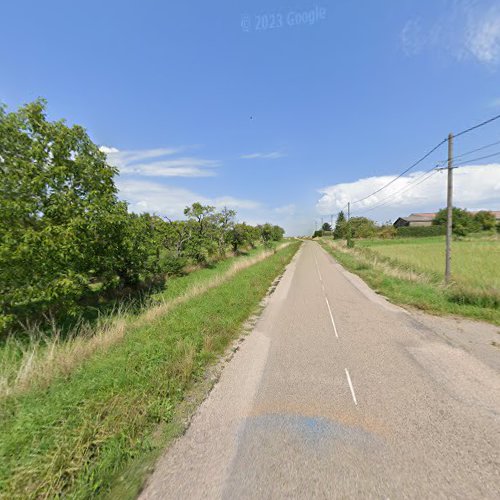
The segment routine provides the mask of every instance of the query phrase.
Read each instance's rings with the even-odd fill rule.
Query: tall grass
[[[0,415],[2,430],[0,437],[0,496],[7,498],[93,498],[107,494],[114,479],[122,473],[131,462],[147,460],[164,442],[157,435],[166,435],[176,410],[188,390],[204,378],[206,367],[223,353],[229,342],[237,336],[244,322],[256,308],[272,282],[294,255],[300,244],[294,242],[276,253],[271,253],[253,264],[234,271],[230,278],[179,304],[164,315],[155,316],[154,321],[138,323],[124,335],[122,341],[112,345],[105,351],[99,351],[66,376],[55,378],[46,389],[34,387],[23,393],[5,398],[0,403]]]
[[[361,276],[370,286],[396,303],[411,305],[430,312],[456,314],[486,320],[500,325],[500,292],[495,283],[496,269],[485,279],[465,279],[468,273],[464,272],[459,279],[448,285],[443,282],[440,265],[426,255],[427,248],[436,251],[433,247],[436,243],[435,239],[425,238],[420,244],[420,249],[406,253],[407,246],[412,247],[420,243],[408,240],[398,241],[393,244],[379,241],[369,241],[359,242],[356,248],[347,248],[345,244],[328,240],[321,241],[322,246],[348,269]],[[465,268],[484,266],[488,268],[490,264],[491,252],[482,252],[479,259],[472,263],[463,264]],[[461,257],[466,261],[470,253],[465,251]],[[483,274],[478,268],[477,275]],[[456,268],[460,269],[459,264],[455,263]],[[432,261],[432,265],[424,265]],[[438,260],[435,253],[433,258]]]
[[[472,239],[452,241],[452,268],[454,281],[464,287],[475,288],[482,291],[500,289],[500,239]],[[444,274],[445,260],[444,251],[445,247],[444,238],[427,238],[422,242],[418,238],[406,240],[403,244],[390,242],[383,244],[368,241],[361,244],[366,247],[383,256],[391,258],[399,263],[411,265],[414,269],[437,275],[441,278]]]
[[[210,269],[199,270],[186,277],[172,280],[172,284],[167,290],[152,297],[140,315],[134,314],[127,306],[119,307],[95,323],[82,322],[78,324],[68,333],[62,334],[55,323],[50,332],[38,330],[35,326],[25,334],[29,336],[29,341],[11,336],[0,349],[0,398],[26,391],[34,385],[45,388],[56,376],[68,374],[97,352],[102,352],[121,340],[127,332],[154,321],[179,305],[231,279],[236,273],[261,261],[290,244],[282,243],[275,249],[262,249],[249,255],[223,261]]]

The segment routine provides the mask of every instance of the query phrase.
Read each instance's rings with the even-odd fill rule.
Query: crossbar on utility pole
[[[453,135],[451,132],[448,137],[448,164],[447,169],[448,173],[447,186],[447,215],[446,238],[446,252],[445,275],[445,279],[446,283],[449,283],[451,276],[451,245],[453,221],[453,186]]]

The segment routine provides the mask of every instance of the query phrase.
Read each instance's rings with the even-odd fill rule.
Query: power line
[[[376,205],[366,210],[357,213],[365,213],[370,212],[374,210],[391,204],[391,198],[399,194],[402,194],[412,189],[421,184],[439,172],[434,166],[433,168],[425,172],[421,175],[416,178],[414,182],[400,190],[385,198],[385,200],[390,200]],[[415,182],[419,180],[421,182]]]
[[[385,185],[367,196],[351,203],[356,204],[369,198],[383,190],[400,178],[405,174],[414,168],[421,163],[426,159],[440,147],[448,141],[445,139],[439,143],[422,157],[414,163]]]
[[[498,152],[494,153],[484,156],[466,160],[453,166],[457,167],[469,164],[470,163],[477,161],[494,157],[500,155],[500,151],[496,151]]]
[[[500,140],[493,143],[483,146],[455,156],[454,159],[458,159],[473,153],[484,150],[496,145],[500,144]],[[440,163],[446,163],[447,160],[444,160]]]
[[[457,134],[454,135],[454,139],[461,136],[472,131],[488,124],[499,119],[500,119],[500,114],[499,114],[479,124],[462,131]]]

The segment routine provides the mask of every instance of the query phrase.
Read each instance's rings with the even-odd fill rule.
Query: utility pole
[[[447,219],[446,242],[446,253],[445,276],[446,283],[449,283],[451,278],[451,243],[452,237],[453,211],[453,135],[451,132],[448,137],[448,161],[447,170],[448,174],[447,183]]]
[[[347,208],[348,206],[347,217],[347,246],[350,247],[351,245],[351,235],[350,216],[350,207],[351,203],[349,202],[348,201]]]

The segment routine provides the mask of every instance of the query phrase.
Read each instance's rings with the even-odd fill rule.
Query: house
[[[415,213],[405,217],[399,217],[393,224],[395,228],[410,226],[431,226],[432,222],[436,215],[436,213]]]
[[[395,221],[393,225],[397,228],[402,227],[413,226],[431,226],[432,222],[436,215],[436,213],[415,213],[405,217],[400,217]],[[497,222],[500,222],[500,211],[490,211],[495,217]],[[477,211],[472,211],[470,215],[474,215],[478,213]]]

